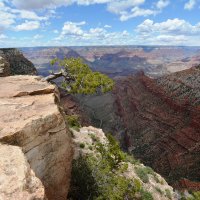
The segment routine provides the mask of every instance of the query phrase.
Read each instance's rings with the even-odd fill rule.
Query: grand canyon
[[[47,75],[52,68],[48,62],[55,57],[61,58],[68,57],[82,58],[94,71],[99,71],[108,75],[117,82],[113,91],[106,94],[84,95],[74,95],[66,98],[66,101],[73,101],[73,106],[78,106],[84,116],[87,116],[87,120],[94,126],[101,128],[106,132],[111,132],[120,142],[123,149],[131,153],[136,157],[162,175],[176,188],[185,188],[198,190],[200,187],[200,180],[199,167],[200,159],[199,155],[200,151],[200,126],[200,112],[199,108],[200,102],[200,70],[198,65],[200,61],[200,48],[196,47],[176,47],[144,46],[116,46],[112,47],[68,47],[46,48],[25,48],[21,49],[25,56],[34,63],[40,75]]]

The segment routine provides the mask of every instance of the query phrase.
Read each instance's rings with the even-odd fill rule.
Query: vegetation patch
[[[163,191],[158,187],[155,187],[155,190],[162,195],[163,195]]]
[[[165,192],[167,198],[172,199],[172,195],[169,189],[166,189]]]
[[[152,194],[151,193],[147,191],[142,189],[141,192],[141,199],[144,200],[154,200]]]
[[[147,168],[145,167],[138,167],[134,169],[136,170],[135,171],[138,176],[142,181],[142,182],[147,183],[149,182],[149,178],[148,173],[149,175]]]
[[[79,147],[80,145],[80,148],[84,149],[82,148],[85,148],[85,144],[84,143],[80,143]]]
[[[187,200],[200,200],[200,191],[196,191],[198,192],[193,192],[191,196],[192,197],[187,198]]]
[[[72,200],[76,200],[81,199],[85,200],[89,199],[94,200],[121,200],[125,199],[129,200],[133,199],[144,200],[153,200],[152,195],[148,192],[143,190],[142,185],[139,179],[129,179],[121,175],[128,168],[128,164],[125,160],[129,159],[127,154],[121,151],[120,147],[117,141],[110,135],[107,135],[108,143],[104,144],[97,141],[93,147],[98,153],[94,155],[90,154],[80,156],[78,159],[73,161],[72,174],[71,184],[68,199]]]
[[[78,115],[66,115],[66,120],[69,126],[70,127],[77,131],[79,131],[81,126],[80,124],[79,117]]]

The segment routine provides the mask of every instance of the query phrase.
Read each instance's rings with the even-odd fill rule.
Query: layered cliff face
[[[124,136],[124,142],[126,146],[136,157],[141,159],[146,164],[153,167],[158,172],[168,179],[171,184],[175,184],[178,187],[186,187],[192,189],[199,189],[200,175],[199,165],[200,163],[200,81],[200,69],[197,67],[160,78],[156,80],[151,79],[142,73],[135,76],[119,80],[115,89],[114,94],[116,99],[117,113],[123,120],[123,124],[126,128],[127,132]],[[187,185],[182,184],[183,177],[188,179],[191,181],[186,181]]]
[[[0,49],[0,76],[19,75],[34,75],[37,73],[36,69],[32,63],[27,59],[26,59],[20,51],[16,49],[12,49],[12,48],[10,49]]]
[[[42,81],[40,77],[32,76],[12,76],[0,78],[0,155],[1,162],[0,167],[1,174],[0,189],[0,194],[4,195],[2,199],[16,199],[15,194],[19,195],[19,199],[31,199],[35,196],[35,199],[44,199],[46,197],[51,200],[57,199],[59,200],[66,199],[70,179],[72,154],[71,141],[70,135],[65,123],[61,108],[59,106],[59,94],[55,86]]]

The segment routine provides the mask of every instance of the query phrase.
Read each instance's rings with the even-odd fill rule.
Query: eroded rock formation
[[[59,106],[59,94],[55,86],[42,81],[40,77],[32,76],[11,76],[0,78],[0,144],[1,142],[0,154],[5,156],[5,162],[2,161],[0,169],[4,171],[5,168],[8,167],[8,171],[11,170],[16,181],[16,185],[21,184],[18,188],[20,192],[24,193],[23,189],[27,193],[32,186],[32,181],[27,181],[28,175],[32,170],[36,176],[34,179],[38,180],[38,177],[43,185],[34,182],[33,185],[38,188],[44,186],[47,199],[58,200],[66,199],[70,178],[71,161],[72,157],[71,139],[63,117],[62,112]],[[0,182],[0,192],[5,186],[6,182]],[[17,160],[11,158],[13,155]],[[38,194],[30,194],[34,196]],[[8,191],[6,195],[9,195]],[[9,196],[5,197],[9,199]],[[14,168],[13,172],[12,167]]]
[[[29,60],[24,57],[22,53],[18,50],[13,48],[8,48],[10,49],[0,49],[0,77],[4,76],[15,75],[34,75],[37,73],[36,69],[33,64]]]
[[[187,188],[193,189],[198,188],[196,185],[200,182],[200,172],[199,168],[200,158],[200,88],[200,70],[197,68],[191,68],[191,69],[176,73],[154,80],[141,73],[135,76],[120,80],[117,84],[114,94],[116,98],[117,112],[119,116],[123,119],[123,124],[128,129],[124,137],[125,143],[128,148],[134,155],[142,160],[146,164],[153,167],[158,172],[168,179],[171,184],[179,182],[183,178],[189,179],[188,183],[196,182],[189,187],[187,183]],[[191,186],[195,185],[195,188]]]

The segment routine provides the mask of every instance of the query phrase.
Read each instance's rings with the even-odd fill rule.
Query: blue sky
[[[94,45],[200,45],[200,0],[0,0],[0,47],[26,47],[37,46],[71,46]]]

